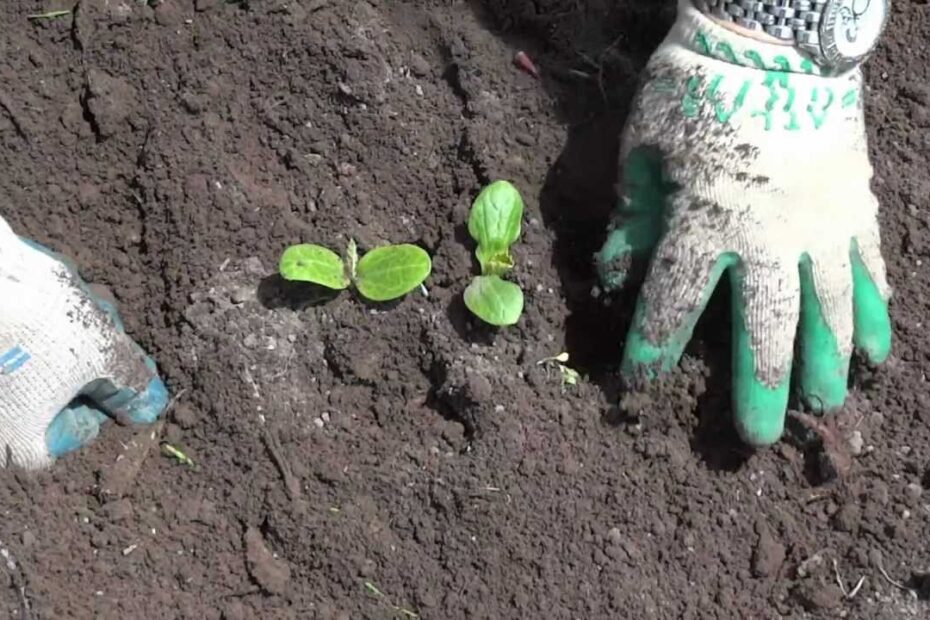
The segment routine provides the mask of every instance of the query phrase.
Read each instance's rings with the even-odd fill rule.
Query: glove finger
[[[112,303],[95,294],[88,287],[87,294],[111,319],[114,333],[110,339],[116,343],[111,354],[108,376],[99,378],[83,388],[81,393],[106,412],[118,419],[143,424],[153,423],[166,408],[169,398],[167,388],[158,375],[157,367],[153,359],[145,353],[137,343],[126,335],[124,327],[116,308]]]
[[[28,238],[22,237],[18,237],[21,241],[31,248],[36,250],[52,258],[65,265],[72,273],[76,275],[79,273],[76,263],[70,258],[51,249],[46,246]]]
[[[853,281],[854,332],[853,337],[855,347],[864,352],[871,363],[880,364],[886,360],[891,351],[892,331],[888,307],[891,291],[886,279],[884,262],[881,255],[877,231],[858,237],[851,254]]]
[[[669,188],[663,181],[662,161],[659,153],[645,148],[632,149],[624,165],[622,183],[622,196],[605,243],[595,257],[595,262],[602,285],[606,291],[616,290],[623,286],[629,274],[631,263],[634,258],[646,255],[654,248],[661,234],[665,203]]]
[[[654,377],[656,373],[670,370],[678,363],[695,327],[724,271],[737,260],[730,254],[717,257],[711,245],[698,243],[693,238],[680,234],[666,236],[657,249],[638,300],[632,326],[627,337],[621,371],[626,377],[635,378],[643,374],[648,378]]]
[[[45,435],[45,440],[49,453],[56,458],[78,449],[87,444],[97,437],[101,425],[109,419],[103,412],[84,404],[72,403],[61,411],[48,426]]]
[[[740,266],[730,272],[733,288],[732,308],[733,352],[733,406],[736,429],[745,442],[756,447],[771,445],[778,441],[783,433],[789,393],[793,343],[799,315],[798,302],[799,277],[797,266],[786,261],[770,260]]]
[[[124,332],[125,328],[117,309],[114,304],[97,293],[80,277],[78,268],[76,264],[72,259],[49,248],[31,239],[19,237],[21,241],[30,247],[63,264],[71,273],[74,277],[74,281],[83,292],[100,308],[107,314],[114,323],[118,331]]]
[[[807,405],[817,413],[838,408],[845,402],[848,389],[848,377],[853,335],[853,294],[851,270],[848,250],[842,248],[838,251],[803,257],[800,264],[800,339],[799,376],[801,396]]]
[[[75,264],[66,257],[34,241],[22,238],[26,244],[64,264],[74,274],[76,283],[89,299],[110,318],[114,332],[111,338],[116,344],[112,357],[110,376],[100,378],[85,386],[80,392],[107,413],[120,419],[138,423],[150,423],[156,420],[167,405],[169,399],[167,389],[162,380],[158,377],[156,364],[138,345],[125,334],[125,327],[115,305],[95,292],[79,275]]]
[[[166,386],[158,376],[154,360],[143,354],[140,348],[126,336],[122,336],[121,353],[115,355],[107,376],[96,379],[82,389],[81,394],[89,399],[102,410],[120,420],[141,424],[153,423],[163,413],[169,401],[169,394]]]

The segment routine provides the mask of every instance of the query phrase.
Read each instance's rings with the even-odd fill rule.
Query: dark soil
[[[643,402],[638,418],[618,415],[615,373],[632,299],[596,300],[590,255],[601,243],[617,177],[617,140],[638,73],[674,16],[670,1],[493,0],[488,5],[448,0],[166,0],[154,8],[136,0],[82,0],[73,16],[31,20],[26,15],[72,3],[7,0],[0,4],[0,207],[17,230],[76,258],[88,280],[111,288],[133,335],[155,356],[179,401],[164,425],[143,431],[112,425],[93,446],[38,474],[0,473],[0,547],[16,560],[0,569],[11,587],[0,591],[0,608],[14,618],[427,618],[617,618],[928,617],[930,589],[930,339],[926,338],[930,188],[930,12],[925,1],[894,2],[890,32],[869,66],[868,108],[886,255],[894,288],[895,350],[880,370],[858,369],[846,411],[822,436],[750,454],[737,442],[728,422],[728,341],[705,325],[671,386]],[[386,241],[421,243],[435,258],[427,290],[388,307],[372,306],[347,293],[327,301],[275,278],[276,258],[288,243],[313,240],[340,249],[351,235],[364,249]],[[475,267],[463,221],[480,186],[497,177],[513,179],[527,198],[526,230],[517,250],[517,277],[527,292],[527,311],[518,326],[494,333],[468,317],[460,296]],[[585,378],[567,390],[537,361],[566,350]],[[525,49],[541,68],[541,81],[515,68],[511,58]],[[161,453],[160,440],[182,448],[196,463],[192,469]],[[847,454],[854,430],[864,439],[861,455]]]

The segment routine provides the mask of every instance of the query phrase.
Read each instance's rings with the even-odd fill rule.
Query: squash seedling
[[[569,356],[568,352],[564,352],[552,357],[545,358],[537,362],[537,365],[545,366],[548,375],[549,367],[553,366],[559,371],[561,380],[561,387],[563,394],[567,387],[576,386],[580,379],[580,374],[574,369],[568,366]]]
[[[405,295],[422,284],[431,272],[431,259],[425,250],[412,244],[389,245],[374,248],[359,258],[357,246],[354,240],[349,240],[344,259],[328,248],[313,244],[299,244],[288,247],[281,256],[279,270],[282,277],[287,280],[313,283],[334,290],[344,290],[353,285],[362,296],[371,301],[380,302],[393,300]]]
[[[498,180],[483,189],[473,203],[468,222],[469,235],[478,243],[475,253],[481,269],[481,275],[474,278],[464,292],[464,303],[472,313],[491,325],[500,326],[514,325],[520,318],[524,306],[524,294],[518,285],[503,279],[504,275],[514,267],[514,261],[509,249],[520,237],[524,204],[518,190],[508,181]]]

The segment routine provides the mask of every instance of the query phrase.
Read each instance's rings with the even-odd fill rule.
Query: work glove
[[[680,1],[675,25],[649,61],[623,134],[621,149],[621,200],[596,263],[605,290],[622,288],[635,259],[645,257],[649,266],[625,345],[621,373],[633,383],[652,380],[676,366],[711,295],[724,273],[729,275],[732,292],[732,398],[736,428],[747,443],[762,447],[778,441],[783,432],[795,353],[797,386],[805,403],[819,413],[837,409],[846,399],[851,352],[857,346],[873,364],[883,362],[890,352],[889,288],[881,253],[877,217],[878,203],[869,186],[873,171],[868,157],[863,108],[863,81],[859,67],[837,75],[828,74],[790,46],[761,42],[720,26],[695,9],[689,0]]]
[[[166,409],[169,393],[157,374],[154,362],[128,337],[113,305],[93,294],[74,269],[51,251],[18,237],[0,217],[0,466],[16,465],[33,470],[51,464],[55,458],[83,446],[96,437],[102,424],[112,417],[124,422],[151,423]]]

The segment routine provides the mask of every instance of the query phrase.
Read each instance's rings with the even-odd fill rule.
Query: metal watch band
[[[820,26],[828,0],[694,0],[694,4],[700,11],[718,18],[732,22],[746,29],[762,31],[781,40],[792,41],[801,49],[816,56],[820,56]]]

